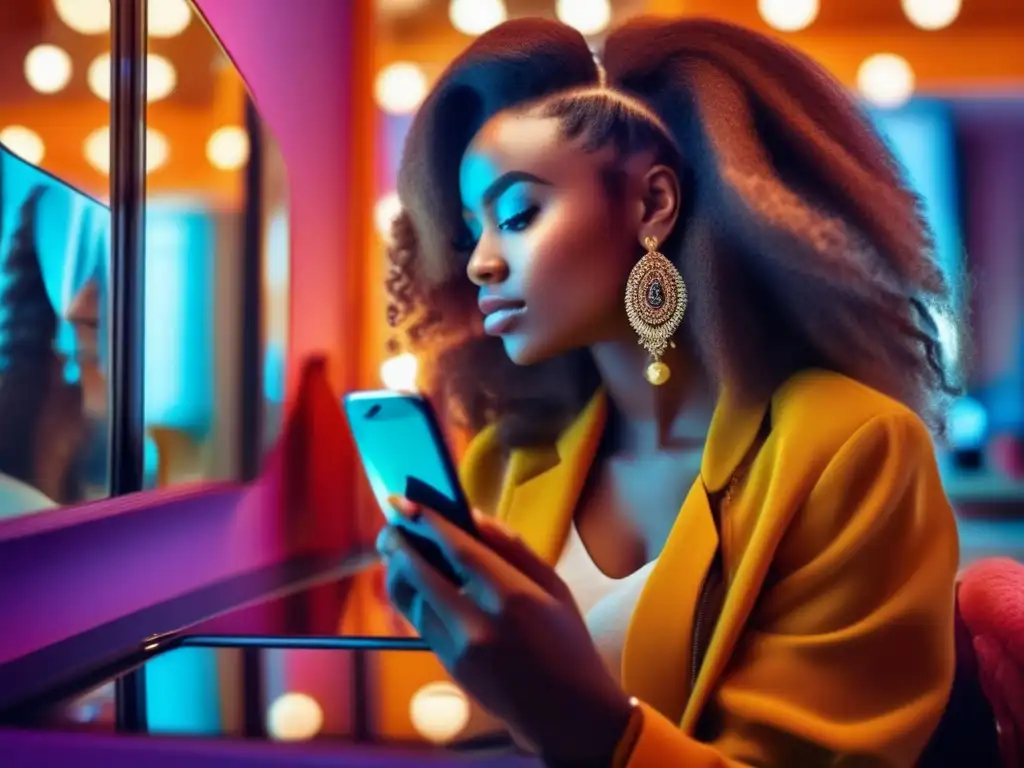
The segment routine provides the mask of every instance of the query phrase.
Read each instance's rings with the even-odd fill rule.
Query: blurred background
[[[416,384],[416,359],[387,354],[383,283],[387,232],[399,205],[393,189],[402,143],[416,109],[443,68],[473,37],[508,18],[531,15],[557,18],[582,30],[599,52],[606,29],[637,13],[713,16],[784,38],[828,67],[864,104],[922,198],[944,270],[958,291],[956,311],[970,322],[966,339],[952,323],[939,329],[949,358],[963,367],[968,393],[949,413],[950,444],[940,452],[944,479],[960,518],[965,563],[995,553],[1024,558],[1024,76],[1024,3],[1001,0],[341,0],[374,10],[368,45],[373,68],[363,98],[346,118],[359,125],[342,154],[373,166],[365,175],[333,167],[329,173],[357,180],[336,200],[333,188],[312,190],[356,232],[324,229],[354,249],[327,256],[355,266],[320,279],[315,296],[293,292],[295,226],[289,175],[279,146],[234,64],[188,0],[148,0],[144,370],[147,488],[168,487],[195,481],[252,479],[281,430],[298,341],[352,339],[357,368],[347,385],[405,388]],[[0,5],[0,519],[109,495],[109,415],[120,394],[110,387],[110,0],[20,0]],[[260,662],[268,681],[259,703],[271,735],[307,737],[345,732],[340,678],[324,672],[329,663],[295,651],[286,681],[281,657]],[[469,707],[435,667],[397,663],[378,673],[392,703],[379,705],[380,729],[399,736],[442,741],[469,727]],[[338,605],[384,604],[378,571],[368,571],[327,600],[318,634],[401,635],[408,629],[390,613],[341,609]],[[156,672],[180,684],[188,670],[221,663],[199,653],[179,655]],[[312,714],[275,719],[274,708],[298,691],[313,701]],[[456,715],[436,720],[421,703],[458,700]],[[186,710],[152,684],[148,696],[178,717]],[[221,721],[208,713],[209,688],[195,688],[204,728]],[[354,294],[342,294],[333,279],[355,274]],[[358,488],[371,519],[380,522],[367,490]],[[276,57],[296,53],[267,50],[267,81]],[[310,709],[309,701],[291,698],[286,706]],[[113,705],[108,685],[96,701]],[[325,31],[347,45],[346,30]],[[320,329],[343,322],[355,330]]]
[[[414,111],[444,66],[475,35],[508,18],[530,14],[558,18],[587,34],[597,52],[608,27],[638,13],[709,15],[733,21],[782,37],[819,60],[862,99],[923,199],[943,268],[959,290],[957,313],[970,321],[970,338],[961,339],[952,324],[940,329],[948,355],[965,369],[969,393],[950,413],[951,450],[942,455],[949,493],[964,504],[980,501],[1017,511],[1024,500],[1024,344],[1024,224],[1019,212],[1024,186],[1024,64],[1013,42],[1024,30],[1024,5],[992,0],[524,0],[376,0],[373,43],[372,178],[357,197],[372,200],[373,231],[360,265],[362,384],[404,387],[415,382],[416,361],[406,355],[387,359],[382,280],[387,231],[399,205],[393,188],[402,145]],[[289,208],[286,169],[273,136],[257,111],[235,66],[187,0],[149,0],[146,127],[145,350],[146,486],[250,476],[281,425],[289,326]],[[25,0],[0,7],[0,143],[4,147],[0,255],[0,468],[13,514],[105,495],[107,487],[109,238],[110,104],[110,0]],[[39,318],[48,304],[54,318]]]
[[[729,20],[782,37],[819,60],[862,99],[923,199],[944,269],[959,291],[957,313],[970,319],[971,338],[961,339],[952,325],[940,329],[950,358],[963,363],[970,393],[950,413],[951,450],[942,455],[949,492],[954,500],[1016,510],[1024,503],[1024,370],[1021,328],[1024,321],[1024,226],[1019,211],[1024,182],[1024,64],[1014,43],[1024,31],[1024,5],[994,0],[555,0],[374,0],[373,99],[372,177],[357,198],[372,201],[372,231],[358,272],[362,299],[360,384],[405,387],[416,381],[416,361],[408,356],[387,357],[382,280],[387,231],[399,205],[393,188],[402,142],[416,108],[445,64],[475,35],[515,15],[559,18],[583,31],[598,52],[607,28],[637,13],[707,15]],[[232,62],[187,0],[149,0],[146,132],[145,414],[147,487],[251,475],[282,423],[290,310],[288,183],[281,154]],[[4,149],[0,281],[0,426],[7,451],[0,451],[0,477],[13,489],[9,515],[106,494],[109,405],[107,385],[110,133],[110,0],[25,0],[0,7],[0,142]],[[38,325],[35,342],[55,357],[46,365],[21,362],[36,353],[14,338],[44,293],[54,315],[53,332]],[[37,259],[41,291],[24,291]]]
[[[950,413],[950,449],[942,456],[949,494],[965,508],[976,503],[1013,514],[1024,511],[1024,336],[1024,224],[1020,202],[1024,197],[1024,61],[1014,40],[1024,33],[1024,4],[993,0],[509,0],[379,0],[374,97],[379,110],[375,222],[382,243],[399,204],[393,189],[401,148],[413,114],[434,79],[472,36],[507,18],[529,15],[557,18],[583,32],[600,52],[603,34],[617,23],[640,13],[705,16],[723,19],[775,35],[803,50],[833,72],[862,101],[904,167],[911,184],[921,194],[943,268],[958,292],[956,314],[969,320],[969,339],[950,323],[939,329],[949,358],[964,368],[969,394]],[[382,378],[393,385],[408,384],[415,377],[415,360],[404,357],[383,361]]]

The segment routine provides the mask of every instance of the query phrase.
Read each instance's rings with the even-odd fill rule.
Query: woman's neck
[[[598,343],[590,349],[610,402],[610,425],[614,439],[612,450],[635,454],[671,448],[697,448],[704,443],[715,402],[714,389],[705,378],[693,355],[688,353],[682,346],[668,349],[662,359],[670,368],[671,378],[661,386],[650,385],[643,374],[650,361],[647,352],[632,338]]]

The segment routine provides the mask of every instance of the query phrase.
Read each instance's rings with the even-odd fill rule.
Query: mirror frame
[[[145,196],[146,190],[145,167],[147,18],[148,4],[146,0],[111,0],[111,149],[110,197],[111,221],[110,286],[110,367],[108,375],[108,401],[110,405],[108,488],[111,497],[143,490],[144,426],[144,377]]]

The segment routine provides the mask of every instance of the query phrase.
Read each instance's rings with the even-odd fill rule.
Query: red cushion
[[[960,613],[970,633],[977,660],[979,678],[984,692],[992,707],[999,729],[1000,748],[1005,766],[1024,766],[1024,565],[1007,558],[994,558],[982,561],[970,567],[962,576],[958,592]]]

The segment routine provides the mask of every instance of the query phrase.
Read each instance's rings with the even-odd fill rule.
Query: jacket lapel
[[[607,407],[605,395],[599,390],[554,446],[516,450],[510,455],[507,482],[498,510],[499,517],[520,534],[526,543],[548,563],[554,565],[561,554],[577,502],[598,449],[606,420]]]
[[[694,620],[704,581],[721,542],[707,493],[724,489],[754,443],[769,402],[743,404],[726,390],[720,397],[713,416],[702,459],[701,477],[691,486],[663,550],[641,594],[628,627],[622,662],[622,678],[625,691],[642,699],[692,733],[699,716],[734,647],[765,576],[770,557],[748,556],[729,585],[726,598],[695,686],[690,690]],[[498,516],[523,537],[524,541],[548,563],[555,565],[562,551],[572,517],[601,440],[607,416],[607,399],[600,390],[554,446],[515,450],[510,455],[504,488],[498,507]],[[779,526],[759,523],[750,550],[775,547]]]
[[[662,552],[639,598],[629,625],[622,656],[622,680],[625,691],[645,701],[667,717],[677,722],[682,715],[689,691],[694,613],[691,607],[697,605],[704,579],[718,546],[719,539],[705,491],[699,478],[691,487]]]
[[[735,597],[740,590],[729,583],[721,620],[717,624],[697,682],[691,691],[694,625],[706,577],[721,541],[708,494],[724,490],[755,442],[767,407],[767,402],[743,404],[727,390],[719,396],[702,457],[701,475],[690,489],[663,550],[634,610],[623,653],[622,678],[627,692],[646,701],[671,720],[679,721],[686,732],[692,733],[709,692],[710,682],[718,676],[707,674],[712,666],[720,666],[727,658],[725,636],[737,634],[743,620],[723,634],[726,606],[734,619],[742,613],[745,601]]]
[[[680,724],[684,731],[692,734],[708,701],[723,673],[750,615],[772,562],[774,552],[786,527],[781,515],[768,509],[768,504],[778,505],[782,500],[770,499],[758,512],[753,533],[741,556],[733,552],[733,559],[738,558],[735,572],[729,580],[726,595],[705,655],[699,675],[687,702]],[[760,503],[763,493],[757,492],[733,500],[732,505],[737,512],[742,504]],[[766,488],[769,480],[767,476],[751,478],[750,488]],[[760,464],[759,471],[768,475],[774,462],[769,459]],[[767,444],[761,449],[761,457],[772,452],[774,447]]]

